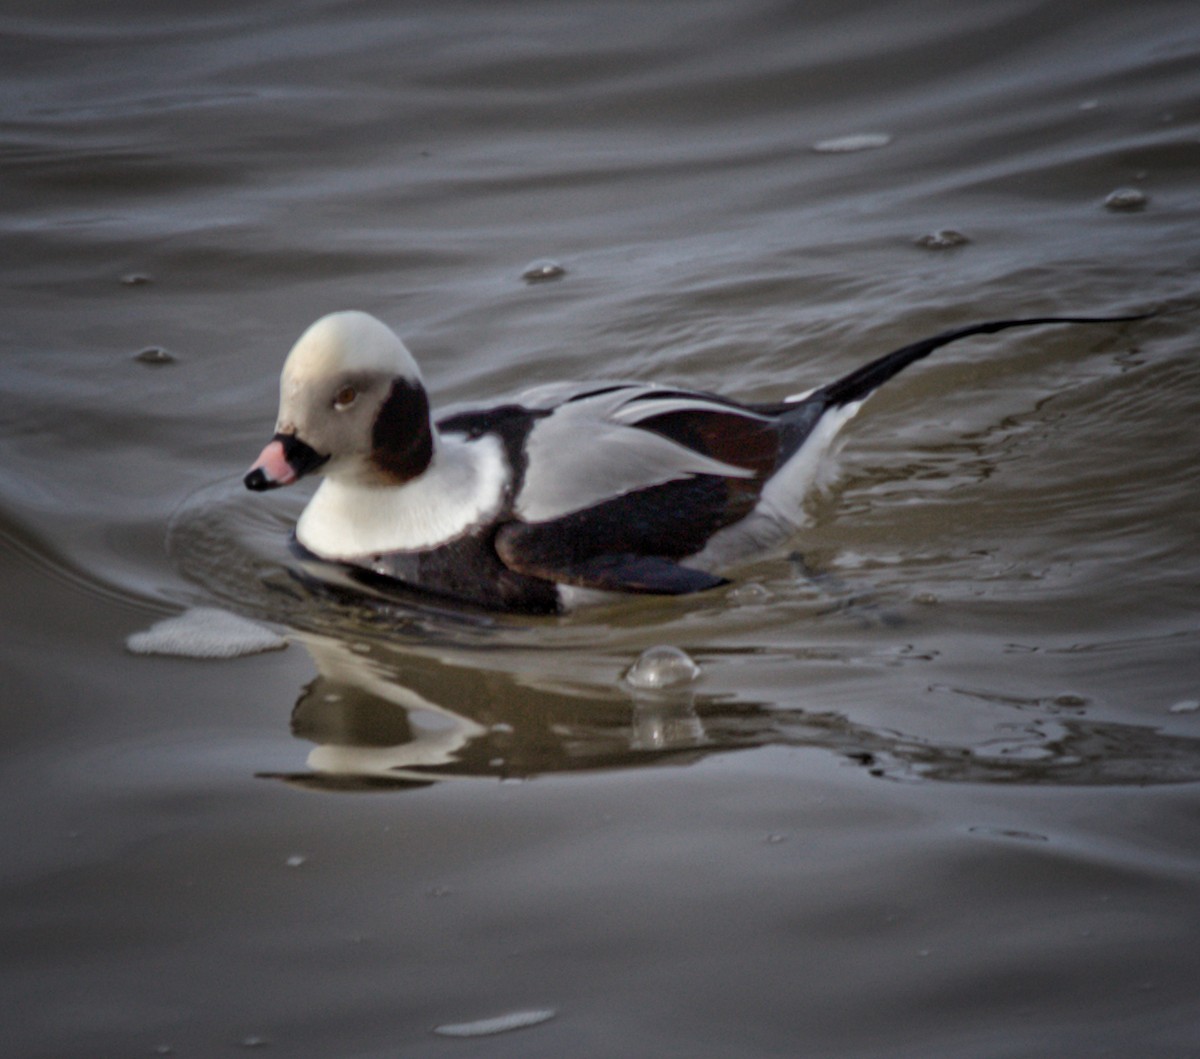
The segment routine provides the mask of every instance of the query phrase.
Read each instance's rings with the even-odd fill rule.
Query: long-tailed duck
[[[244,478],[247,488],[267,491],[315,472],[325,477],[295,526],[301,549],[372,580],[395,579],[406,586],[496,610],[548,613],[565,609],[583,590],[675,594],[703,591],[727,583],[720,572],[746,557],[780,546],[795,533],[803,498],[833,437],[873,390],[912,363],[958,338],[1041,324],[1118,322],[1142,317],[1044,317],[986,322],[945,332],[901,348],[811,392],[772,403],[739,403],[713,394],[631,382],[547,385],[505,403],[448,414],[434,423],[417,363],[397,335],[366,312],[345,311],[322,317],[300,337],[284,363],[276,433]]]

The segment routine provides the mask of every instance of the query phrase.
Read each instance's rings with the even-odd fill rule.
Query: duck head
[[[348,311],[329,314],[308,327],[287,356],[281,377],[279,412],[274,435],[243,479],[248,489],[260,491],[291,484],[304,475],[316,472],[369,484],[397,485],[423,474],[432,460],[435,446],[428,401],[417,364],[400,339],[383,323],[364,312]]]

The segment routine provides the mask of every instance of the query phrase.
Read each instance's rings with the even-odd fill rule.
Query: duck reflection
[[[942,744],[855,724],[840,714],[809,711],[694,691],[643,692],[615,681],[611,686],[590,686],[547,677],[536,653],[469,651],[376,642],[350,642],[323,634],[296,634],[319,673],[302,691],[292,713],[292,734],[312,744],[305,772],[262,775],[317,790],[362,790],[422,787],[444,780],[525,778],[559,772],[691,764],[706,756],[773,744],[824,749],[881,779],[1065,785],[1193,782],[1200,778],[1200,741],[1133,725],[1089,722],[1086,718],[1028,713],[1019,724],[1005,725],[1004,736],[974,745]]]
[[[521,673],[466,663],[423,650],[376,643],[350,643],[328,636],[304,632],[296,636],[317,666],[318,676],[304,688],[292,712],[292,734],[316,744],[308,756],[309,773],[276,776],[305,786],[338,789],[419,786],[450,778],[521,778],[553,772],[658,764],[666,760],[691,761],[715,749],[690,693],[632,694],[618,685],[606,689],[559,685]]]

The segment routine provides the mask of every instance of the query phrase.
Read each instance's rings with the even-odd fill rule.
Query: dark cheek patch
[[[433,456],[433,441],[427,397],[422,385],[397,378],[376,417],[373,429],[371,462],[381,471],[399,482],[407,481],[421,474],[428,468]]]

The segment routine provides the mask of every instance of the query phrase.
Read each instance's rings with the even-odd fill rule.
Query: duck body
[[[302,335],[284,363],[275,436],[245,476],[248,489],[263,490],[290,484],[308,473],[324,477],[296,525],[299,548],[375,586],[397,584],[493,610],[539,613],[559,612],[592,591],[682,595],[726,584],[722,570],[787,542],[799,524],[802,501],[834,436],[876,387],[941,345],[970,335],[1044,323],[1086,323],[1129,318],[1054,317],[990,322],[943,333],[888,354],[826,386],[776,403],[739,403],[712,394],[631,382],[550,385],[531,390],[495,407],[458,409],[433,420],[418,367],[405,346],[387,326],[363,312],[340,312],[321,318]]]

